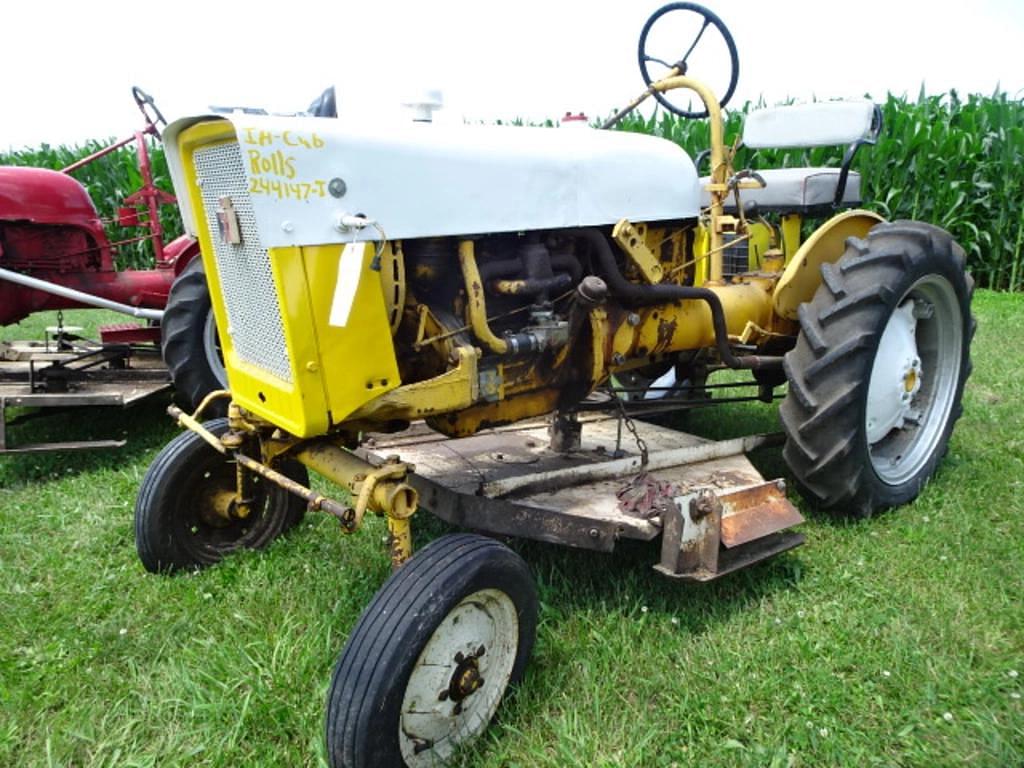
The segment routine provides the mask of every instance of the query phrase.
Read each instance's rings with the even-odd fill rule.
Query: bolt
[[[638,313],[629,313],[627,317],[627,323],[631,326],[636,326],[640,324],[641,319]]]
[[[480,645],[477,650],[475,655],[477,656],[475,657],[480,657],[484,655],[486,650],[484,645]]]
[[[458,651],[455,655],[454,660],[457,663],[461,663],[463,662],[465,658],[463,653]]]
[[[286,220],[281,222],[281,229],[286,233],[291,233],[295,230],[294,224],[290,221]]]
[[[690,516],[693,521],[697,522],[711,514],[715,511],[716,504],[719,504],[718,499],[712,491],[703,488],[690,503]]]
[[[438,696],[438,700],[442,702],[446,701],[449,697],[449,691],[446,689],[440,692]]]
[[[625,357],[620,353],[615,352],[612,356],[612,361],[614,365],[622,365],[625,361]]]
[[[336,177],[331,180],[328,185],[328,190],[331,195],[336,198],[341,198],[346,194],[347,186],[343,179]]]
[[[590,537],[590,538],[595,539],[599,538],[599,531],[595,528],[591,528],[588,533]]]

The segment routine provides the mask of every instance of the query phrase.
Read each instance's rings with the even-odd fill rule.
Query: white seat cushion
[[[767,185],[760,189],[744,189],[740,191],[740,198],[743,205],[754,200],[762,210],[797,210],[831,205],[835,198],[840,172],[837,168],[781,168],[758,172]],[[852,171],[848,175],[841,205],[849,207],[859,205],[861,201],[861,175]],[[731,193],[725,203],[726,210],[735,210],[735,197]],[[710,206],[710,194],[703,188],[702,195],[702,206]],[[709,182],[709,177],[702,177],[702,187]]]
[[[860,139],[869,137],[872,133],[876,109],[873,102],[865,100],[852,101],[840,101],[790,105],[753,111],[745,118],[743,130],[743,144],[750,148],[799,148],[850,144]]]

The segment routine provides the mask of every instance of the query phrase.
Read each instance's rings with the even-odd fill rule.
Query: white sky
[[[441,87],[447,105],[437,119],[557,118],[568,109],[602,117],[643,89],[636,62],[636,44],[643,22],[663,1],[511,0],[334,1],[296,0],[267,4],[188,0],[83,2],[20,0],[6,3],[0,17],[0,149],[128,134],[140,124],[129,90],[136,83],[152,94],[168,117],[202,111],[210,104],[263,106],[278,111],[302,110],[328,84],[338,85],[344,113],[403,119],[396,104],[416,87]],[[708,0],[733,33],[739,50],[741,75],[735,103],[763,95],[767,101],[871,95],[880,100],[887,91],[915,95],[923,81],[928,91],[992,92],[998,83],[1016,98],[1024,98],[1024,0],[945,1],[871,0],[837,3],[826,0]]]

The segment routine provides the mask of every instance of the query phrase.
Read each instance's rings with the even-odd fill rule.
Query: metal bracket
[[[642,224],[635,225],[623,218],[613,228],[612,237],[640,271],[646,281],[652,285],[660,283],[664,276],[663,269],[657,256],[645,243],[646,226]]]
[[[663,533],[661,560],[654,568],[664,575],[686,580],[709,581],[802,544],[804,536],[787,530],[805,520],[786,498],[784,484],[780,479],[721,493],[705,488],[691,495],[677,498],[673,507],[662,512]]]

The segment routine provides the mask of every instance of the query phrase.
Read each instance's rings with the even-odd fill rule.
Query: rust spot
[[[655,348],[656,351],[664,350],[669,348],[677,326],[677,320],[673,318],[670,320],[661,319],[658,325],[657,340]]]

